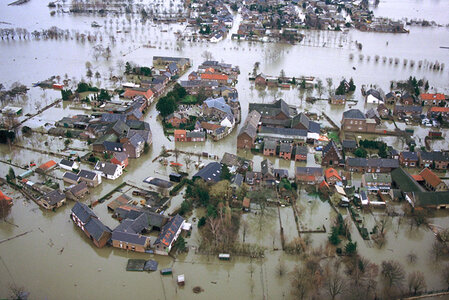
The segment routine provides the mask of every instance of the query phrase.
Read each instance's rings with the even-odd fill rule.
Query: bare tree
[[[393,287],[401,287],[405,279],[405,274],[404,270],[402,266],[398,261],[393,260],[389,260],[387,261],[383,261],[381,265],[381,274],[384,279],[390,288]]]
[[[420,271],[416,271],[411,273],[408,275],[408,283],[409,293],[413,292],[414,295],[417,295],[419,291],[420,292],[426,289],[426,282],[424,276],[424,274]]]

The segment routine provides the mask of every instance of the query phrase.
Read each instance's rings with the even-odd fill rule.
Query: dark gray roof
[[[84,181],[81,182],[71,188],[70,191],[72,193],[75,195],[80,192],[86,189],[88,189],[87,183]]]
[[[268,140],[264,141],[264,149],[273,150],[275,150],[277,146],[277,142],[273,140],[267,139]]]
[[[296,136],[307,137],[307,130],[290,128],[282,128],[270,127],[262,126],[260,129],[260,133],[263,134],[273,134],[282,136],[287,137],[294,137]]]
[[[307,146],[296,146],[294,150],[294,155],[306,155],[308,154],[308,150]]]
[[[124,232],[120,231],[117,231],[113,230],[111,240],[121,241],[127,243],[144,246],[146,244],[148,237],[139,234],[133,233]]]
[[[417,152],[416,152],[405,151],[401,152],[402,157],[407,160],[413,160],[418,161],[418,156]]]
[[[106,233],[111,233],[111,230],[100,221],[99,219],[95,218],[91,218],[87,224],[85,226],[86,231],[97,241],[101,240],[102,235]]]
[[[318,176],[322,176],[323,172],[323,169],[320,167],[296,167],[296,174],[307,175]]]
[[[221,180],[221,170],[222,166],[220,163],[216,162],[212,162],[210,163],[200,170],[194,175],[193,174],[193,178],[197,178],[197,177],[201,178],[207,182],[217,182]]]
[[[117,169],[121,167],[115,164],[107,162],[104,162],[98,161],[94,168],[94,170],[101,172],[107,175],[114,175]]]
[[[156,240],[154,244],[158,244],[161,243],[167,246],[168,246],[172,243],[176,233],[180,228],[185,220],[178,214],[169,221],[167,223],[162,229],[161,233]]]
[[[68,180],[77,181],[75,182],[79,181],[80,177],[77,175],[71,172],[65,172],[63,176],[63,178],[70,179]]]
[[[347,158],[346,164],[351,167],[369,167],[373,168],[377,167],[392,168],[398,168],[399,166],[399,161],[395,159],[370,158],[353,158],[349,157],[351,158]]]
[[[62,159],[59,164],[62,165],[69,167],[73,167],[73,166],[75,162],[70,160]]]
[[[343,114],[343,118],[346,119],[359,119],[364,120],[366,119],[364,114],[358,109],[351,109],[349,110],[344,112]]]
[[[250,103],[249,106],[249,111],[255,110],[259,112],[261,116],[268,117],[274,117],[280,113],[282,112],[284,114],[288,117],[290,117],[290,110],[287,103],[283,100],[281,99],[279,100],[278,100],[273,103],[268,104],[262,103]]]
[[[51,205],[55,205],[60,202],[64,200],[66,198],[65,194],[59,191],[60,190],[55,190],[53,191],[48,193],[43,196],[43,198],[47,203]]]
[[[94,180],[97,175],[97,173],[87,170],[81,170],[78,174],[78,175],[80,178],[84,178],[90,180]]]
[[[106,141],[104,141],[103,144],[106,151],[115,152],[122,152],[124,151],[123,144],[121,143]]]
[[[292,151],[292,145],[288,143],[281,143],[280,146],[280,152],[282,152],[291,153]]]
[[[257,133],[257,128],[261,117],[260,113],[254,110],[249,113],[245,122],[239,133],[239,135],[245,133],[249,136],[254,139],[256,137]]]
[[[353,149],[357,148],[357,142],[354,140],[343,140],[342,143],[342,147],[345,149]]]
[[[120,120],[124,122],[126,120],[126,116],[121,114],[116,114],[104,113],[106,114],[102,114],[101,117],[100,121],[106,123],[112,123]]]
[[[85,204],[80,202],[76,202],[74,206],[73,206],[71,210],[73,214],[77,216],[78,219],[80,219],[82,223],[86,224],[89,220],[91,218],[97,218],[97,217],[93,211]]]

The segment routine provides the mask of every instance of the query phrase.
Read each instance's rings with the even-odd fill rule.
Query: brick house
[[[238,135],[237,140],[237,148],[239,148],[250,149],[254,147],[255,140],[257,135],[257,130],[261,115],[260,113],[254,110],[249,113],[245,122]]]
[[[286,160],[291,160],[292,152],[292,145],[289,143],[282,143],[281,142],[280,147],[279,157],[282,158]]]
[[[308,151],[307,146],[300,146],[296,145],[293,151],[293,156],[295,161],[307,161],[307,157]]]
[[[418,160],[418,155],[416,152],[404,151],[400,153],[399,158],[399,162],[402,166],[409,167],[416,167],[418,164],[419,158]]]
[[[433,172],[429,169],[425,168],[418,174],[423,178],[424,184],[424,186],[430,191],[436,192],[443,191],[447,191],[448,189],[447,185]]]
[[[422,105],[429,106],[440,106],[440,103],[445,103],[445,95],[441,93],[436,93],[432,94],[428,93],[423,93],[421,94],[420,95],[420,100]]]
[[[323,149],[322,152],[322,160],[321,165],[330,166],[335,165],[339,165],[339,163],[343,160],[343,156],[341,152],[337,147],[337,146],[335,142],[331,140]]]
[[[264,143],[263,154],[265,156],[276,156],[276,151],[277,145],[276,141],[267,139]]]

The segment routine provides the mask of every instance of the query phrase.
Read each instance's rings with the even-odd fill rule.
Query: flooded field
[[[185,25],[140,23],[137,16],[128,22],[125,17],[75,15],[59,13],[52,17],[47,7],[40,1],[33,0],[23,6],[8,6],[4,1],[0,6],[0,27],[24,27],[30,31],[55,26],[65,30],[96,33],[104,38],[103,45],[111,45],[112,57],[108,60],[94,57],[92,44],[71,38],[60,40],[0,40],[0,80],[6,87],[17,81],[31,87],[27,95],[14,100],[11,105],[22,105],[25,115],[60,99],[60,92],[32,87],[32,83],[57,75],[71,79],[73,84],[86,77],[85,62],[89,61],[102,77],[92,83],[111,89],[120,85],[108,79],[110,74],[120,74],[120,62],[130,61],[143,65],[151,65],[154,55],[190,57],[193,61],[192,71],[205,59],[201,56],[206,49],[211,52],[214,59],[239,66],[241,71],[237,85],[244,120],[248,112],[248,102],[269,102],[280,97],[301,111],[324,112],[339,126],[343,111],[350,106],[364,110],[369,109],[360,92],[361,85],[375,84],[388,92],[391,80],[403,80],[411,76],[428,79],[435,91],[449,93],[449,68],[440,71],[374,61],[375,56],[449,64],[448,50],[439,46],[449,46],[449,27],[430,28],[410,27],[410,34],[367,33],[351,30],[347,33],[333,32],[305,31],[305,41],[298,45],[253,43],[232,41],[229,36],[220,43],[177,41],[174,32],[185,29]],[[279,230],[282,223],[287,243],[299,236],[292,207],[267,208],[262,217],[257,210],[243,215],[238,239],[245,243],[256,244],[266,248],[264,258],[233,257],[229,262],[219,261],[217,257],[196,253],[200,238],[194,217],[204,215],[204,211],[195,211],[189,219],[194,225],[191,237],[186,239],[191,251],[176,258],[129,252],[111,248],[96,249],[69,218],[72,201],[55,212],[45,211],[10,188],[2,185],[2,190],[15,200],[7,219],[0,223],[0,240],[27,232],[24,236],[0,244],[0,297],[8,297],[10,284],[26,287],[31,299],[113,299],[126,297],[160,299],[208,299],[213,298],[292,299],[289,275],[279,276],[276,271],[282,261],[288,274],[300,260],[299,256],[286,254],[283,250]],[[435,236],[429,229],[410,225],[406,218],[398,216],[389,220],[385,245],[380,249],[373,243],[364,241],[353,225],[352,236],[357,243],[359,253],[378,264],[387,259],[396,259],[404,265],[407,271],[421,270],[425,274],[428,291],[445,288],[439,277],[442,262],[434,262],[430,253]],[[86,198],[85,203],[94,202],[124,181],[147,189],[145,177],[159,175],[166,178],[172,169],[152,160],[160,153],[163,146],[196,153],[207,152],[221,157],[227,151],[253,160],[257,172],[263,158],[241,150],[237,151],[235,144],[238,129],[219,142],[189,143],[177,144],[165,136],[154,103],[144,120],[150,124],[153,135],[152,149],[137,160],[131,160],[124,176],[114,181],[106,180]],[[299,90],[257,90],[248,79],[255,62],[261,62],[260,72],[277,76],[283,69],[287,75],[331,78],[335,87],[342,78],[353,78],[357,88],[353,96],[356,101],[343,107],[330,106],[327,101],[317,101],[314,105],[305,101],[307,93]],[[30,138],[20,137],[15,148],[0,144],[0,173],[3,178],[11,165],[17,175],[24,171],[23,166],[32,162],[39,164],[51,159],[58,161],[70,150],[84,155],[88,143],[76,140],[65,150],[64,139],[37,134]],[[305,231],[325,227],[328,232],[300,234],[314,247],[325,246],[336,213],[329,204],[301,189],[297,204],[299,228]],[[448,1],[381,1],[374,15],[396,18],[427,18],[443,24],[447,21]],[[84,109],[71,109],[70,104],[61,103],[23,123],[34,129],[43,128],[66,116],[85,113]],[[158,273],[125,272],[128,258],[156,259],[160,268],[173,267],[175,276],[164,277]],[[104,223],[112,228],[118,224],[106,207],[107,201],[94,207],[94,211]],[[430,221],[444,228],[449,227],[449,217],[446,212],[437,212]],[[424,137],[430,129],[423,126],[415,126],[416,147],[424,146]],[[296,163],[271,157],[274,166],[288,169],[292,178]],[[374,212],[363,212],[364,223],[370,232],[380,214]],[[380,137],[398,150],[406,149],[405,142],[394,137]],[[167,214],[175,211],[183,202],[182,192],[172,199]],[[179,289],[174,278],[179,274],[186,274],[186,285]],[[62,172],[58,170],[50,173],[62,188]],[[309,149],[307,166],[315,166],[313,149]],[[407,256],[412,251],[418,258],[414,264],[407,262]],[[447,149],[447,140],[435,142],[437,148]],[[191,292],[196,285],[205,290],[198,295]],[[355,185],[360,186],[360,174],[354,174]],[[91,29],[93,20],[105,26]],[[356,50],[355,40],[363,44],[363,50]],[[116,35],[116,43],[109,43],[109,35]],[[116,33],[121,28],[130,28],[129,33]],[[192,176],[194,167],[182,168]],[[339,209],[343,216],[350,215],[345,209]],[[405,129],[405,123],[397,123],[398,128]],[[235,32],[238,25],[236,21],[230,33]],[[53,152],[47,155],[35,150]],[[44,180],[38,174],[35,181]],[[200,158],[205,163],[213,160]],[[448,137],[446,129],[442,137]],[[142,47],[149,44],[155,48]]]

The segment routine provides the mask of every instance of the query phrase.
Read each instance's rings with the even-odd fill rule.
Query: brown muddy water
[[[246,116],[249,102],[268,102],[281,97],[302,111],[326,112],[338,125],[345,107],[331,107],[324,100],[311,104],[304,101],[306,94],[296,90],[260,91],[252,87],[247,78],[257,60],[261,63],[260,71],[275,76],[283,69],[286,74],[314,76],[324,79],[331,76],[335,88],[342,77],[353,77],[358,88],[354,95],[355,107],[365,110],[371,108],[362,101],[360,85],[376,84],[387,92],[391,81],[410,77],[427,78],[436,91],[448,93],[449,70],[437,71],[374,61],[375,55],[412,60],[440,61],[449,66],[448,51],[438,47],[449,46],[449,28],[410,28],[411,33],[402,35],[365,33],[352,30],[346,33],[307,31],[303,45],[284,45],[238,42],[227,39],[217,44],[177,42],[174,35],[175,30],[184,30],[184,25],[156,25],[125,22],[131,29],[129,34],[115,34],[117,27],[121,29],[124,18],[100,29],[91,28],[90,23],[95,20],[103,25],[104,18],[63,14],[50,17],[47,7],[39,1],[32,1],[20,7],[8,7],[6,2],[0,3],[0,21],[13,23],[2,27],[24,27],[30,30],[48,28],[54,25],[64,29],[97,32],[105,36],[112,34],[117,35],[117,43],[112,45],[113,57],[108,61],[101,58],[97,61],[93,58],[92,45],[71,40],[53,41],[0,41],[0,81],[8,86],[16,80],[28,85],[55,75],[78,80],[86,74],[85,62],[89,60],[102,75],[99,85],[113,87],[113,83],[105,79],[111,70],[118,75],[117,60],[129,61],[151,66],[153,55],[182,56],[193,58],[193,71],[203,59],[201,54],[208,49],[215,59],[240,66],[241,72],[237,86],[242,107],[242,119]],[[298,257],[282,253],[279,234],[280,217],[288,242],[298,236],[292,208],[269,209],[262,221],[256,213],[245,214],[242,219],[249,224],[244,242],[258,244],[267,248],[264,259],[234,257],[228,262],[219,261],[216,257],[194,254],[199,241],[196,223],[187,243],[191,248],[188,254],[173,258],[133,253],[110,248],[96,249],[68,218],[73,201],[55,212],[44,211],[7,187],[1,189],[15,200],[6,222],[0,222],[0,240],[31,230],[22,237],[0,244],[0,297],[8,297],[10,284],[25,287],[33,299],[113,299],[126,297],[158,299],[247,299],[291,299],[289,278],[276,276],[276,268],[282,260],[290,272],[299,261]],[[398,259],[409,273],[417,269],[425,273],[428,290],[443,288],[438,272],[443,264],[431,261],[429,252],[435,235],[425,228],[411,227],[405,219],[396,216],[389,225],[386,245],[381,249],[370,243],[364,242],[353,226],[352,234],[360,253],[378,264],[387,259]],[[106,180],[90,194],[86,202],[94,201],[124,181],[146,187],[141,181],[150,175],[166,178],[172,169],[150,161],[160,153],[162,146],[195,152],[206,152],[220,156],[226,151],[254,159],[257,171],[263,157],[235,149],[237,130],[221,141],[196,144],[176,144],[164,136],[153,105],[146,117],[153,131],[153,146],[150,152],[138,160],[131,160],[125,175],[113,182]],[[433,1],[429,2],[396,0],[381,2],[374,14],[396,18],[420,16],[415,11],[434,12],[436,22],[444,23],[449,1]],[[314,229],[323,225],[329,230],[335,213],[329,204],[302,191],[298,205],[300,227]],[[186,287],[178,288],[173,277],[163,277],[158,273],[125,272],[127,258],[157,259],[160,268],[173,267],[175,275],[186,274]],[[59,156],[43,155],[31,150],[16,148],[1,145],[0,159],[21,166],[33,161],[40,163],[50,159],[60,160]],[[24,107],[24,113],[34,113],[37,104],[42,107],[53,102],[60,96],[59,92],[32,87],[27,96],[17,99],[13,103]],[[65,103],[56,106],[28,121],[25,125],[38,129],[47,123],[51,124],[63,117],[85,112],[71,108]],[[19,137],[18,145],[64,154],[64,140],[37,134],[32,138]],[[95,207],[94,211],[107,226],[114,227],[118,224],[107,211],[106,202]],[[328,233],[317,233],[306,236],[315,248],[327,242]],[[438,212],[431,222],[446,228],[449,224],[447,212]],[[273,158],[274,166],[289,169],[290,175],[294,174],[295,163]],[[382,211],[362,215],[369,230],[374,226],[376,218]],[[405,144],[394,138],[384,137],[388,143],[401,151]],[[173,198],[168,212],[174,211],[182,201],[182,194]],[[419,257],[415,265],[409,265],[405,258],[412,250]],[[416,127],[417,144],[427,133],[430,128]],[[75,140],[70,147],[76,150],[86,148],[85,142]],[[0,173],[3,178],[11,165],[0,162]],[[191,289],[200,285],[205,291],[194,295]],[[311,148],[307,166],[315,166]],[[363,51],[355,49],[355,40],[363,43]],[[57,179],[63,175],[59,170],[52,173]],[[143,48],[148,42],[157,48]],[[205,213],[196,210],[192,217]],[[348,57],[351,52],[355,55],[353,61]],[[230,32],[236,32],[237,21]],[[18,175],[23,170],[13,167]],[[238,238],[243,240],[242,227]],[[447,149],[447,141],[440,146]],[[44,180],[36,175],[33,180]],[[349,212],[340,210],[345,217]],[[188,172],[195,172],[192,165]]]

